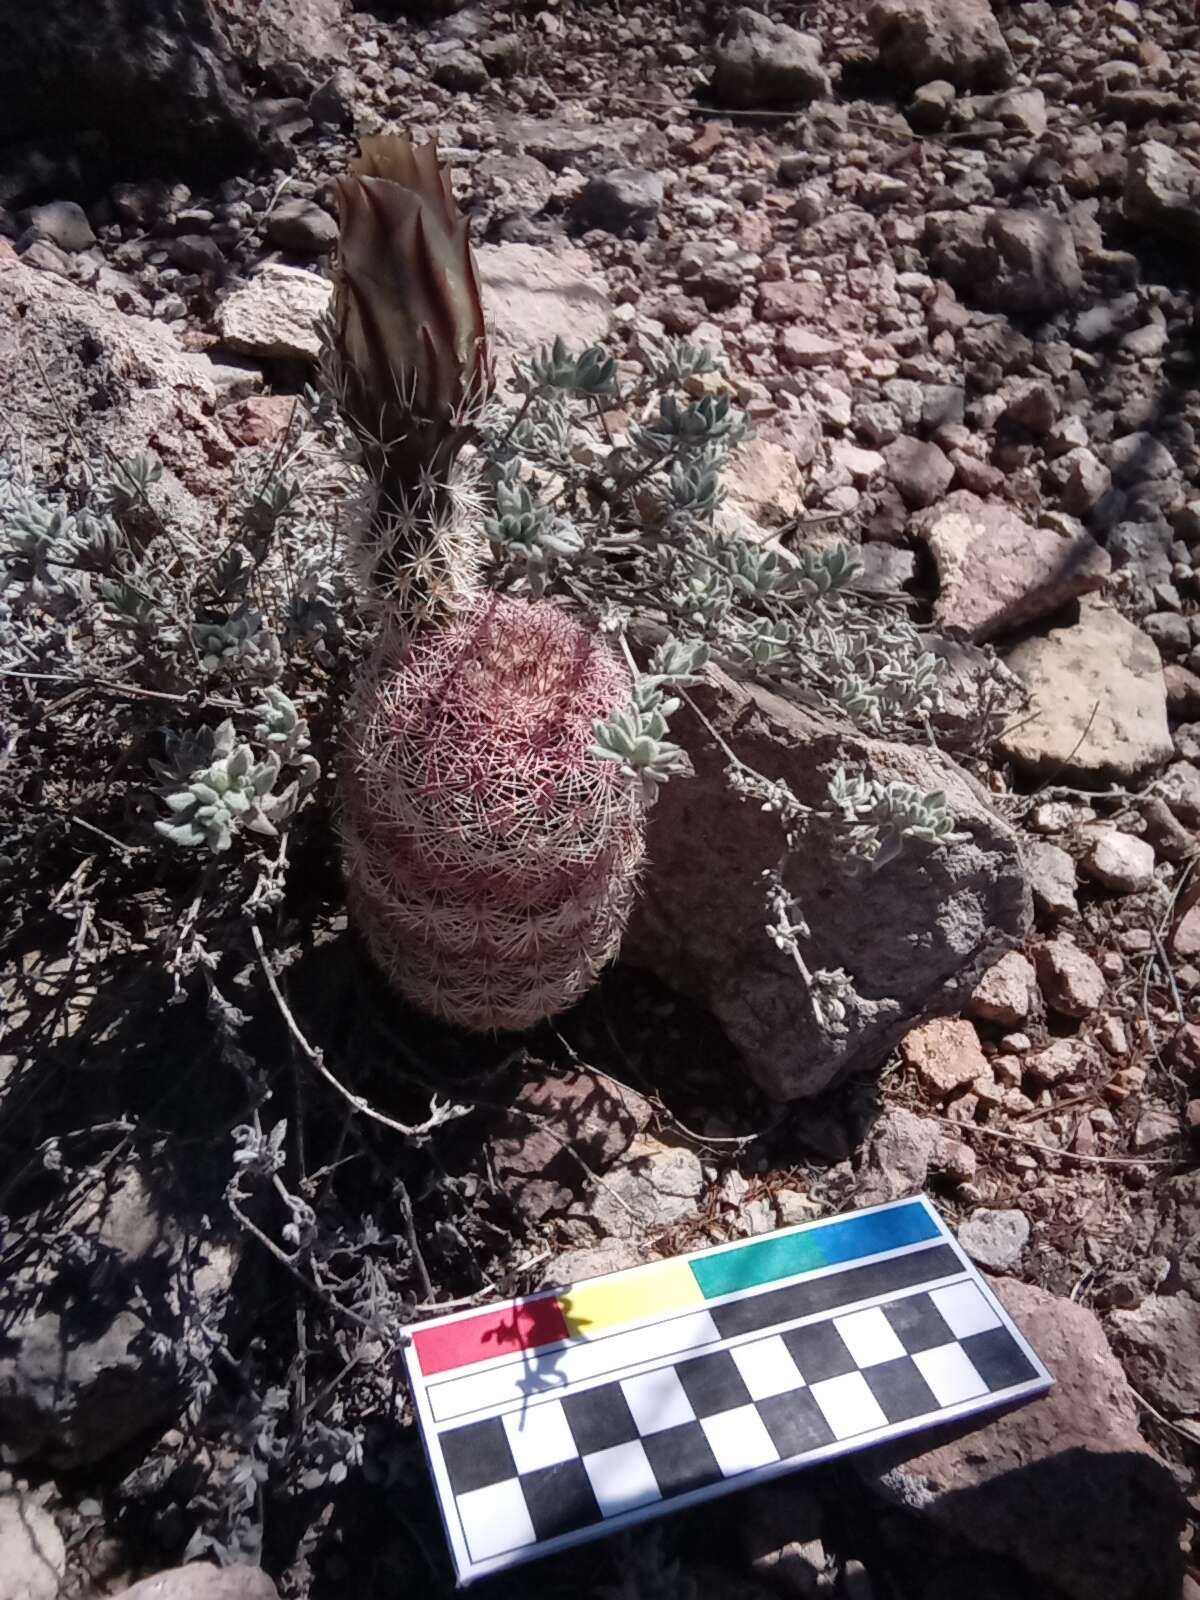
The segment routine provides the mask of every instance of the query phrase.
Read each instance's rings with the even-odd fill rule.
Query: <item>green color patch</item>
[[[934,1219],[922,1204],[918,1202],[870,1214],[852,1216],[789,1235],[772,1237],[690,1262],[706,1301],[809,1272],[854,1261],[938,1237],[940,1232]]]

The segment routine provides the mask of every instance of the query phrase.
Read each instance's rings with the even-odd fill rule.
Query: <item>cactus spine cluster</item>
[[[491,594],[481,583],[482,507],[469,467],[458,458],[490,383],[482,302],[465,227],[432,144],[416,150],[405,139],[366,141],[363,155],[339,185],[340,237],[330,367],[341,408],[357,434],[375,490],[375,510],[360,539],[356,565],[382,620],[378,641],[349,704],[341,788],[343,853],[352,917],[377,964],[402,994],[450,1022],[477,1030],[525,1028],[573,1003],[616,951],[630,907],[644,848],[641,794],[616,765],[595,755],[593,725],[629,698],[632,676],[610,646],[553,603]]]

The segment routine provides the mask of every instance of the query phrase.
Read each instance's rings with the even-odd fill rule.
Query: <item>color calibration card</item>
[[[518,1301],[432,1320],[415,1328],[406,1356],[416,1407],[460,1583],[816,1462],[1042,1393],[1053,1380],[923,1196],[640,1267]]]

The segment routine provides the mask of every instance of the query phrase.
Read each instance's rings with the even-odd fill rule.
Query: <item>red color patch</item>
[[[413,1339],[423,1373],[427,1376],[484,1361],[505,1353],[530,1349],[568,1339],[570,1332],[555,1297],[548,1296],[491,1312],[415,1332]]]

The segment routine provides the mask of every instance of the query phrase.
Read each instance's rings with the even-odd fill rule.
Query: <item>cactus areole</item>
[[[416,150],[404,139],[376,139],[339,185],[341,225],[330,369],[343,412],[364,443],[364,460],[376,487],[375,514],[361,536],[357,568],[381,616],[380,635],[348,705],[341,790],[341,827],[351,915],[375,962],[401,994],[451,1023],[477,1030],[525,1029],[576,1001],[619,947],[644,851],[642,800],[620,767],[593,754],[593,725],[629,698],[632,676],[610,645],[552,602],[502,596],[484,589],[478,575],[484,542],[477,492],[457,454],[470,435],[471,412],[486,396],[489,371],[480,293],[465,228],[432,145]]]

